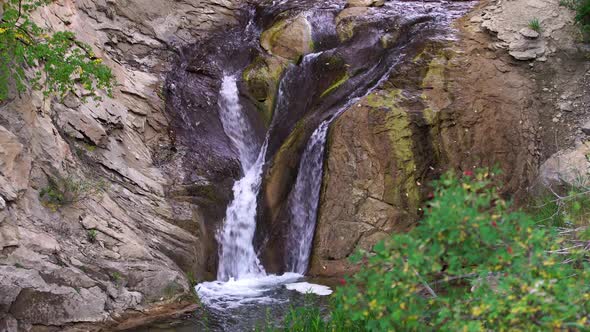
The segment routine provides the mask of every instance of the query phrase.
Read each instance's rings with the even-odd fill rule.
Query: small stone
[[[531,39],[535,39],[539,37],[539,33],[527,27],[520,30],[520,34],[527,38]]]
[[[559,122],[559,119],[556,117],[555,116],[552,120],[553,123],[555,123]]]
[[[470,22],[475,23],[479,23],[483,22],[483,18],[480,16],[475,16],[470,19]]]
[[[4,210],[6,207],[6,203],[3,197],[0,196],[0,210]]]
[[[571,102],[560,102],[558,105],[559,110],[566,112],[572,112],[573,110],[573,106]]]
[[[588,121],[583,125],[582,125],[581,129],[583,133],[587,134],[585,135],[590,135],[590,121]]]

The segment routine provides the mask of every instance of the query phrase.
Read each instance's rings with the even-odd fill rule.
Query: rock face
[[[485,29],[495,33],[500,41],[494,46],[508,50],[509,54],[518,60],[532,60],[561,51],[572,52],[575,48],[575,30],[572,13],[566,10],[562,10],[558,0],[545,1],[533,0],[522,0],[493,5],[486,7],[482,15],[476,17],[476,21]],[[540,31],[533,31],[527,26],[536,18],[540,24]]]
[[[329,150],[325,168],[324,185],[315,237],[313,262],[310,273],[322,275],[339,275],[351,273],[355,268],[348,261],[348,257],[359,249],[370,250],[378,242],[393,232],[406,231],[417,218],[418,206],[421,197],[416,181],[424,165],[416,165],[417,157],[413,154],[420,150],[418,140],[413,133],[410,120],[405,110],[398,105],[400,90],[389,93],[375,92],[358,104],[347,111],[332,124],[329,140]],[[434,159],[429,162],[434,165]]]
[[[504,171],[505,193],[522,195],[534,180],[539,162],[537,146],[531,142],[535,141],[538,116],[531,106],[534,102],[533,85],[527,74],[527,68],[507,67],[511,60],[499,56],[504,50],[494,51],[489,48],[491,37],[476,28],[480,23],[468,16],[455,24],[462,27],[456,42],[432,42],[410,61],[405,61],[393,75],[373,92],[351,107],[332,124],[329,135],[321,201],[314,243],[310,273],[315,275],[332,276],[354,273],[358,267],[349,262],[350,255],[361,249],[368,250],[389,233],[407,229],[422,213],[418,210],[429,189],[424,185],[446,169],[464,170],[497,165]]]
[[[202,162],[200,168],[185,170],[185,142],[177,142],[165,111],[165,104],[160,93],[167,71],[180,46],[197,41],[213,29],[235,23],[237,1],[80,1],[57,1],[35,13],[35,20],[53,30],[69,29],[75,32],[79,39],[90,44],[113,70],[119,84],[112,98],[82,103],[74,93],[62,101],[44,97],[38,92],[12,97],[0,107],[0,330],[9,332],[25,330],[63,331],[73,324],[86,324],[84,330],[98,330],[103,323],[114,324],[127,311],[138,313],[147,310],[155,303],[177,303],[190,295],[190,279],[207,279],[214,273],[216,254],[205,220],[212,224],[216,223],[228,198],[210,189],[220,176],[230,183],[237,171],[230,162],[216,174],[208,172],[209,164]],[[67,192],[72,201],[47,201],[47,195],[63,187],[64,182],[85,188],[78,193]]]

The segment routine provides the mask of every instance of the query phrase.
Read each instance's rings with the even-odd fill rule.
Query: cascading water
[[[234,198],[227,209],[223,229],[219,235],[219,241],[221,245],[218,275],[218,280],[228,280],[232,278],[238,279],[248,276],[264,275],[265,271],[259,262],[252,243],[256,226],[256,219],[257,197],[261,182],[262,167],[264,163],[267,143],[263,143],[259,150],[253,136],[251,127],[240,106],[236,81],[233,76],[224,76],[220,97],[220,115],[224,130],[237,150],[244,175],[244,177],[235,183],[233,187]]]
[[[308,268],[317,218],[322,183],[325,148],[329,126],[339,115],[383,83],[400,61],[412,58],[415,54],[404,55],[406,44],[412,44],[412,38],[402,39],[399,44],[384,46],[382,37],[393,36],[388,29],[394,25],[402,38],[433,29],[413,29],[425,21],[421,13],[414,10],[415,4],[396,1],[397,6],[385,6],[374,13],[375,25],[356,32],[364,34],[341,44],[332,15],[342,10],[344,1],[332,1],[298,0],[294,1],[273,1],[271,6],[260,11],[249,11],[251,18],[244,31],[224,38],[230,42],[227,48],[221,47],[207,59],[214,63],[228,65],[220,70],[234,70],[237,76],[227,75],[223,78],[218,100],[219,114],[223,129],[238,157],[243,175],[233,186],[233,200],[227,207],[223,228],[216,234],[219,245],[219,263],[216,281],[204,282],[196,286],[197,293],[210,314],[224,316],[222,331],[242,331],[259,323],[255,317],[266,317],[266,311],[287,306],[275,305],[298,298],[289,289],[305,293],[311,290],[323,296],[332,292],[328,287],[300,282]],[[308,4],[310,9],[304,12],[313,29],[314,49],[317,53],[308,54],[296,63],[290,63],[285,67],[278,87],[272,121],[265,140],[262,144],[256,135],[247,112],[257,100],[240,99],[237,82],[238,68],[248,68],[248,63],[232,62],[235,55],[234,46],[244,47],[244,58],[251,52],[258,55],[257,59],[266,59],[269,55],[260,56],[259,36],[265,25],[253,18],[259,12],[275,16],[299,5]],[[256,231],[257,207],[266,158],[275,158],[283,145],[299,124],[306,126],[302,132],[306,136],[317,123],[300,158],[297,177],[288,197],[281,196],[280,206],[276,219],[291,221],[287,232],[272,233],[260,226],[261,253],[285,249],[285,255],[273,266],[270,261],[269,267],[286,263],[287,273],[279,276],[267,274],[259,259],[253,243]],[[273,241],[282,242],[286,233],[288,243],[268,244]],[[212,79],[206,71],[198,71],[207,79]],[[250,97],[252,91],[244,90],[244,96]],[[397,20],[403,14],[409,20]],[[248,82],[245,78],[243,86],[248,90]],[[198,62],[204,69],[208,64]],[[374,27],[388,27],[384,31]],[[298,145],[297,154],[304,147]]]
[[[291,221],[288,236],[288,260],[287,258],[288,269],[296,273],[304,274],[308,266],[312,245],[315,228],[323,171],[323,164],[325,143],[330,121],[324,121],[313,133],[302,156],[299,167],[299,171],[293,193],[289,200]]]

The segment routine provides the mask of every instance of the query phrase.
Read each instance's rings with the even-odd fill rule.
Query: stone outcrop
[[[531,143],[536,140],[537,113],[531,105],[535,104],[534,85],[528,76],[526,66],[511,65],[513,60],[503,54],[504,50],[494,50],[487,47],[494,40],[479,29],[479,24],[469,16],[456,22],[456,26],[461,27],[455,42],[432,42],[410,61],[405,61],[390,79],[345,112],[331,127],[328,142],[320,209],[318,218],[310,274],[332,276],[354,273],[359,267],[350,263],[349,256],[359,250],[368,250],[389,233],[406,229],[421,216],[420,206],[430,190],[426,184],[446,170],[468,170],[477,167],[499,167],[503,170],[504,192],[522,196],[535,178],[539,161],[538,145]],[[475,10],[471,15],[478,15],[479,11]]]
[[[305,15],[299,15],[289,19],[281,20],[268,29],[263,32],[260,38],[260,42],[263,48],[271,54],[276,55],[291,60],[298,60],[301,56],[312,52],[314,48],[312,37],[312,28]]]
[[[576,33],[572,13],[559,5],[559,0],[544,1],[534,0],[504,2],[487,6],[481,14],[473,17],[472,22],[481,24],[482,28],[494,33],[500,41],[493,45],[497,48],[507,50],[511,56],[518,60],[533,60],[538,58],[544,60],[548,56],[559,51],[576,51],[575,40]],[[540,31],[532,31],[529,26],[533,20],[539,21]]]
[[[388,93],[383,91],[375,92],[347,111],[333,123],[329,138],[329,149],[323,182],[323,191],[316,230],[313,259],[310,273],[322,275],[340,275],[352,272],[354,268],[348,260],[349,256],[358,250],[371,250],[374,245],[392,233],[406,231],[413,222],[417,220],[420,197],[418,176],[425,171],[425,163],[417,164],[418,157],[413,154],[420,151],[420,144],[427,145],[414,134],[410,117],[401,104],[404,98],[399,90]],[[430,160],[430,164],[435,164],[434,160]]]
[[[222,211],[228,198],[209,189],[216,180],[204,164],[186,174],[183,156],[187,149],[175,141],[161,92],[165,76],[181,46],[200,40],[212,29],[236,23],[236,1],[106,1],[64,0],[42,8],[34,15],[37,21],[51,30],[70,29],[81,40],[90,44],[113,70],[118,83],[113,98],[104,97],[101,101],[80,102],[80,95],[71,94],[62,101],[43,97],[41,93],[13,94],[0,108],[0,330],[9,332],[25,330],[64,331],[77,324],[86,324],[85,330],[98,330],[104,323],[115,324],[130,312],[139,315],[156,303],[178,305],[191,297],[191,281],[209,278],[215,270],[216,251],[204,218]],[[82,190],[65,195],[76,199],[62,201],[54,195],[65,183]],[[236,171],[229,166],[220,170],[230,185]],[[214,224],[220,220],[210,217],[207,222]]]

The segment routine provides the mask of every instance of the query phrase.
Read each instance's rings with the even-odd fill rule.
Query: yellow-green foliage
[[[34,23],[30,16],[34,10],[51,2],[50,0],[8,0],[1,3],[3,11],[0,22],[0,101],[6,99],[13,86],[19,92],[23,92],[30,84],[34,89],[43,90],[45,95],[57,94],[60,98],[77,88],[82,87],[86,90],[85,94],[97,98],[96,90],[105,90],[110,96],[114,83],[114,77],[110,69],[102,63],[102,59],[96,57],[90,46],[77,40],[73,32],[63,31],[50,33]],[[24,72],[26,67],[35,69],[34,76]]]
[[[394,234],[388,239],[376,245],[371,252],[361,252],[353,259],[362,265],[360,271],[346,281],[335,291],[329,319],[322,319],[323,314],[312,305],[296,309],[288,316],[299,319],[287,319],[284,330],[313,332],[328,331],[482,331],[590,331],[590,252],[584,248],[590,238],[588,228],[579,231],[580,245],[576,247],[564,242],[563,236],[554,229],[536,225],[530,216],[514,209],[497,194],[493,175],[486,170],[478,170],[458,176],[450,172],[434,183],[434,198],[426,208],[424,219],[410,233]]]
[[[107,184],[103,181],[91,181],[82,179],[78,179],[71,175],[68,175],[64,177],[60,176],[52,177],[48,178],[48,185],[40,190],[39,195],[41,201],[43,205],[52,210],[55,211],[62,207],[82,201],[97,195],[107,189]]]

